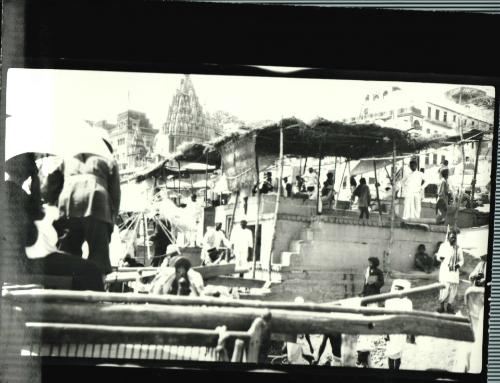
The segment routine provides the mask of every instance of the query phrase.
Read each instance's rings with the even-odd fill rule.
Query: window
[[[429,154],[426,154],[425,157],[425,165],[429,165]]]
[[[375,178],[373,177],[369,177],[368,183],[371,185],[374,185],[375,183]]]
[[[122,139],[118,139],[118,145],[120,146],[125,144],[125,138],[120,138]]]
[[[433,154],[433,164],[436,164],[434,165],[438,164],[438,156],[437,154]]]
[[[444,112],[443,117],[443,121],[446,122],[447,122],[447,112]]]
[[[441,163],[444,163],[445,159],[445,157],[443,154],[441,157]]]
[[[343,189],[346,189],[347,185],[347,177],[344,177],[343,184]]]
[[[472,126],[476,125],[475,124],[475,121],[472,121]]]
[[[438,131],[436,130],[435,129],[434,134],[438,134]]]
[[[428,107],[427,114],[427,116],[430,120],[431,116],[431,107]]]
[[[432,133],[431,132],[430,129],[427,129],[426,132],[428,134]]]
[[[454,115],[453,116],[453,122],[456,122],[456,117],[458,116]]]
[[[436,109],[435,114],[435,120],[439,120],[440,112],[438,109]]]

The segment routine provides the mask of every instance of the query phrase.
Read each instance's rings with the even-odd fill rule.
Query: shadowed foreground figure
[[[46,199],[48,203],[42,206],[40,181],[38,177],[38,172],[33,153],[27,153],[8,160],[5,169],[9,177],[5,183],[6,188],[7,206],[5,210],[7,223],[11,229],[5,232],[5,239],[11,247],[12,251],[5,255],[11,256],[18,267],[18,271],[23,274],[43,275],[72,277],[72,290],[87,290],[104,291],[104,287],[102,277],[97,267],[91,262],[60,251],[56,249],[57,235],[51,223],[57,215],[57,208],[53,205],[58,198],[52,194]],[[22,188],[23,182],[31,177],[30,195]]]

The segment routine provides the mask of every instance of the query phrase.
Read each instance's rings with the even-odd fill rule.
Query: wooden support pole
[[[393,153],[391,173],[391,179],[392,183],[391,192],[391,218],[390,235],[388,251],[384,253],[383,268],[384,272],[390,272],[391,268],[391,261],[392,251],[394,243],[394,234],[395,216],[395,190],[396,184],[395,180],[396,164],[396,143],[393,138]]]
[[[180,206],[181,200],[181,168],[180,161],[177,161],[178,165],[178,190],[179,198],[178,203]]]
[[[339,199],[340,194],[340,190],[342,189],[345,173],[346,169],[347,169],[347,165],[348,161],[349,160],[345,159],[346,162],[345,163],[344,168],[340,182],[339,187],[339,192],[337,194],[337,198],[335,203],[335,207],[337,207],[337,203]],[[351,195],[348,197],[351,198]]]
[[[471,208],[473,208],[474,198],[475,194],[476,180],[478,169],[478,165],[479,161],[480,151],[482,140],[482,136],[480,136],[477,142],[477,148],[475,161],[474,168],[473,178],[471,184]]]
[[[373,160],[373,166],[375,178],[376,197],[378,206],[379,214],[379,223],[382,224],[382,212],[379,194],[379,190],[378,181],[376,164],[376,160]]]
[[[317,214],[321,214],[322,212],[322,207],[320,212],[320,204],[323,202],[319,199],[321,198],[320,191],[320,185],[321,167],[322,153],[321,148],[321,144],[320,142],[319,151],[318,171],[317,180],[317,186],[316,184],[317,189],[316,191],[317,197],[317,201],[316,205],[317,210]]]
[[[174,327],[205,329],[212,329],[223,324],[231,331],[246,331],[257,317],[271,317],[269,310],[249,308],[227,308],[196,306],[168,306],[152,304],[145,305],[69,304],[47,303],[42,305],[22,305],[21,309],[30,322],[43,322],[74,323],[117,326]],[[283,310],[273,310],[269,331],[284,334],[299,334],[303,333],[324,334],[332,333],[381,335],[394,333],[427,336],[465,341],[474,341],[473,333],[469,323],[462,323],[441,319],[403,315],[360,316],[356,314],[317,313],[311,312]]]
[[[147,223],[147,219],[144,213],[142,215],[143,221],[144,239],[143,237],[144,251],[144,263],[142,264],[146,265],[146,259],[151,259],[149,244],[148,227]]]
[[[232,233],[234,226],[235,215],[236,213],[238,202],[239,200],[240,190],[237,190],[235,198],[235,200],[231,217],[230,227],[228,227],[227,239],[232,237]]]
[[[254,238],[254,242],[252,258],[252,278],[255,279],[256,271],[256,267],[257,257],[256,257],[258,249],[257,248],[258,244],[260,217],[261,202],[260,181],[259,159],[257,150],[256,145],[256,136],[254,136],[255,154],[255,168],[257,181],[256,186],[257,184],[257,197],[256,220]]]
[[[272,262],[274,254],[276,238],[277,234],[277,226],[279,209],[281,194],[282,185],[284,154],[284,143],[283,126],[281,126],[280,131],[280,141],[279,164],[279,173],[278,188],[276,197],[274,214],[273,219],[273,234],[271,246],[271,250],[269,255],[268,270],[268,280],[271,281],[272,273]]]
[[[209,152],[207,152],[206,155],[206,162],[205,179],[205,207],[209,206],[208,205],[207,199],[208,197],[208,164]]]

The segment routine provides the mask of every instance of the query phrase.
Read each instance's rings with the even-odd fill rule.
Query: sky
[[[91,71],[33,69],[9,69],[7,80],[7,114],[15,116],[35,116],[39,118],[86,119],[94,121],[105,119],[114,124],[119,113],[131,108],[145,113],[155,128],[159,130],[166,119],[171,100],[182,79],[183,74],[167,74]],[[190,76],[204,111],[213,112],[223,110],[235,115],[244,121],[275,120],[292,115],[307,122],[317,117],[335,120],[358,115],[365,95],[374,90],[396,85],[425,95],[440,94],[458,85],[337,80],[195,75]],[[486,91],[493,96],[494,89],[486,87]]]

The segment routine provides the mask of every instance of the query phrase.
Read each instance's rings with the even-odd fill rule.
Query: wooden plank
[[[419,295],[424,292],[439,290],[444,288],[447,286],[443,283],[436,283],[432,284],[405,290],[381,294],[373,295],[374,296],[365,297],[361,299],[361,305],[366,305],[370,303],[378,302],[383,301],[394,298],[401,298],[415,295]]]
[[[238,278],[234,277],[217,276],[206,281],[208,285],[212,285],[230,287],[235,287],[256,288],[261,288],[265,285],[266,281],[255,279]]]
[[[159,268],[146,267],[144,268],[120,268],[118,272],[109,273],[106,277],[106,283],[135,281],[139,276],[138,272],[141,272],[141,277],[148,277],[156,275],[159,269]],[[204,280],[223,275],[231,275],[236,273],[237,271],[234,263],[230,263],[226,264],[210,265],[207,266],[193,267],[194,270],[200,273]]]
[[[196,306],[168,306],[152,304],[144,305],[130,304],[126,305],[104,304],[72,304],[46,303],[34,308],[32,304],[21,306],[29,321],[77,323],[111,325],[146,326],[198,328],[211,329],[224,324],[231,330],[244,331],[250,327],[254,319],[271,315],[271,311],[263,309]],[[338,332],[349,334],[367,334],[378,335],[396,333],[410,334],[467,341],[474,339],[470,324],[457,322],[439,318],[431,318],[408,315],[390,315],[364,316],[356,314],[322,313],[285,310],[272,310],[271,331],[294,334],[305,333],[325,334]]]
[[[133,344],[171,344],[189,346],[197,346],[216,347],[220,333],[214,330],[183,328],[166,328],[135,326],[119,326],[88,324],[58,323],[27,322],[26,327],[34,339],[40,339],[41,343],[54,344],[66,343],[93,344],[101,344],[105,343],[114,344],[120,343]],[[231,331],[224,334],[228,338],[234,338],[246,340],[250,339],[251,335],[246,332]]]
[[[266,309],[271,310],[277,309],[299,311],[312,311],[322,313],[341,313],[371,315],[403,315],[441,319],[465,323],[469,322],[466,317],[415,310],[411,311],[389,310],[383,308],[351,307],[346,307],[339,305],[346,300],[324,304],[283,302],[270,302],[255,300],[237,300],[206,297],[187,297],[168,295],[150,295],[131,293],[109,293],[55,290],[34,290],[30,291],[13,291],[4,293],[5,299],[21,303],[50,302],[87,302],[148,303],[171,305],[195,306],[200,305],[207,306]],[[398,292],[398,297],[421,293],[426,286]],[[351,297],[350,301],[356,301],[355,305],[359,305],[360,299]],[[386,294],[379,294],[385,299]],[[428,285],[433,289],[435,285]]]

